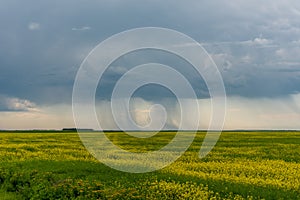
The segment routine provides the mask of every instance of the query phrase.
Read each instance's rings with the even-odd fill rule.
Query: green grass
[[[12,192],[8,192],[4,190],[0,190],[0,200],[17,200],[22,198],[18,196],[16,194]]]
[[[0,199],[300,199],[300,132],[275,131],[269,132],[223,132],[217,144],[207,157],[199,160],[198,155],[205,133],[199,131],[193,143],[185,154],[170,166],[154,172],[142,174],[131,174],[114,170],[99,162],[85,149],[76,133],[51,132],[43,133],[31,133],[27,132],[21,133],[0,133]],[[123,133],[113,132],[106,134],[114,143],[125,149],[135,152],[144,152],[156,150],[168,143],[174,136],[175,132],[162,132],[149,139],[137,139]]]

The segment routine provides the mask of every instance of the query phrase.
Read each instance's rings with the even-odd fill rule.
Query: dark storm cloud
[[[180,2],[168,1],[44,1],[13,1],[0,2],[0,94],[23,99],[29,99],[39,104],[71,103],[72,86],[78,67],[90,50],[100,42],[111,35],[131,28],[147,26],[158,26],[170,28],[183,32],[202,43],[216,61],[224,78],[226,89],[229,95],[237,95],[249,97],[272,97],[283,96],[300,92],[299,70],[300,66],[300,50],[299,46],[300,36],[300,3],[296,1],[236,1],[231,3],[227,1],[184,1]],[[109,95],[112,85],[119,72],[114,71],[109,74],[104,81],[105,94]],[[205,88],[196,86],[202,81],[191,75],[191,71],[187,70],[186,74],[198,90],[199,96],[205,96]],[[124,63],[118,63],[113,67],[118,71],[137,61],[123,59]],[[170,64],[179,62],[170,60]],[[158,55],[154,60],[161,60]]]
[[[187,79],[193,87],[198,98],[208,98],[209,94],[205,82],[201,76],[192,65],[185,60],[178,56],[174,54],[165,51],[152,49],[148,49],[141,51],[134,51],[124,55],[120,57],[112,63],[103,75],[103,77],[100,81],[97,92],[97,98],[102,99],[110,100],[112,92],[116,83],[126,72],[134,67],[147,63],[159,63],[165,65],[170,66],[175,69]],[[167,98],[175,98],[174,94],[169,90],[163,87],[159,87],[158,85],[150,84],[143,88],[143,87],[133,95],[136,97],[140,97],[146,100],[155,100]],[[163,77],[163,79],[167,79],[171,77]],[[139,74],[141,78],[144,74]],[[187,98],[192,98],[189,96],[184,96]],[[179,89],[182,86],[178,85]]]

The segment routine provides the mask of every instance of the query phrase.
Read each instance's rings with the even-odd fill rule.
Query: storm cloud
[[[300,91],[300,4],[297,0],[277,1],[224,1],[157,1],[120,0],[88,1],[55,0],[51,1],[24,1],[13,0],[0,2],[0,106],[2,118],[0,128],[9,128],[7,121],[3,119],[4,113],[8,120],[7,113],[17,111],[31,113],[55,116],[58,108],[65,107],[71,119],[70,108],[72,101],[72,90],[75,77],[81,63],[91,50],[100,42],[112,35],[132,28],[152,26],[170,28],[185,33],[203,45],[216,63],[222,75],[228,97],[246,110],[250,107],[262,107],[264,100],[275,102],[274,106],[282,102],[288,106],[280,110],[284,113],[275,116],[293,116],[297,118],[299,113],[298,95]],[[150,62],[164,63],[178,70],[188,78],[195,90],[199,100],[208,99],[209,95],[203,79],[195,73],[190,65],[176,56],[165,53],[150,51],[142,51],[122,56],[112,64],[97,91],[97,97],[99,101],[105,102],[109,101],[112,89],[118,78],[133,66]],[[155,102],[174,97],[170,92],[154,87],[149,87],[135,94],[135,98],[139,98],[147,102]],[[62,120],[61,124],[55,122],[52,127],[60,127],[64,124],[73,125],[69,120]],[[272,116],[271,108],[267,108],[265,117]],[[288,120],[280,127],[290,127]],[[231,128],[238,127],[234,121]],[[298,109],[289,109],[293,106]]]

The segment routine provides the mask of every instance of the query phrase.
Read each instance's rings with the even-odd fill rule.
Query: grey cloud
[[[37,111],[39,110],[36,105],[36,104],[30,101],[25,99],[21,99],[14,97],[9,97],[2,95],[0,95],[0,112],[3,111],[8,112],[25,111]]]
[[[82,26],[84,27],[75,28],[77,27],[72,28],[73,31],[86,31],[91,29],[91,27],[87,26]]]
[[[194,68],[191,64],[176,55],[161,50],[147,49],[149,50],[135,51],[127,54],[120,57],[111,64],[107,70],[103,75],[99,83],[97,91],[97,97],[100,99],[109,99],[113,90],[114,86],[118,80],[124,73],[136,66],[147,63],[158,63],[170,66],[176,70],[186,78],[190,83],[194,89],[196,94],[198,98],[208,98],[209,96],[207,88],[205,82],[201,76]],[[142,88],[135,93],[136,97],[140,97],[151,101],[166,98],[171,98],[175,97],[173,93],[166,88],[156,85],[148,85]],[[148,75],[141,74],[135,79],[142,79],[142,77]],[[179,89],[182,86],[178,85]],[[190,95],[185,97],[190,98]],[[154,74],[158,72],[153,72]]]
[[[112,35],[128,29],[147,26],[154,26],[170,28],[185,33],[202,44],[215,60],[222,74],[229,100],[237,96],[241,96],[234,101],[233,110],[245,110],[239,114],[232,114],[229,120],[233,119],[231,128],[241,127],[239,123],[234,123],[242,121],[243,127],[267,127],[274,126],[274,118],[272,114],[281,102],[276,102],[300,92],[300,52],[299,48],[300,34],[300,2],[296,0],[283,1],[279,0],[217,1],[171,1],[106,0],[76,1],[67,0],[39,1],[25,1],[12,0],[0,2],[0,95],[0,111],[7,111],[11,117],[6,120],[4,115],[0,115],[2,121],[10,122],[12,127],[16,127],[15,121],[19,110],[27,114],[36,113],[30,118],[33,128],[37,123],[35,118],[38,109],[50,106],[45,118],[38,116],[44,120],[41,126],[64,126],[71,123],[72,115],[64,116],[66,109],[71,114],[72,88],[76,72],[84,58],[97,44]],[[120,76],[133,66],[150,62],[156,62],[172,66],[186,76],[194,87],[199,98],[205,98],[209,96],[205,84],[201,78],[185,61],[173,56],[159,52],[151,53],[144,52],[125,56],[114,62],[108,70],[97,91],[97,99],[109,99],[114,85]],[[165,89],[151,86],[139,89],[134,97],[143,99],[147,102],[156,103],[162,102],[164,98],[173,98],[170,102],[164,104],[173,117],[177,116],[173,95]],[[299,118],[276,120],[275,127],[288,127],[299,128]],[[100,117],[109,128],[115,126],[108,116],[108,103],[102,104],[100,111]],[[289,101],[282,101],[283,105],[291,106],[290,110],[299,112],[299,94],[294,105]],[[265,120],[261,119],[255,111],[270,114],[268,124],[264,124]],[[168,119],[168,128],[176,127],[176,120]],[[61,104],[67,105],[68,109],[57,106]],[[260,101],[266,97],[271,99],[266,102]],[[283,114],[291,111],[282,109]],[[48,117],[55,113],[55,118]],[[20,116],[19,123],[24,119]],[[292,120],[293,126],[288,126]],[[210,107],[205,105],[203,109]]]
[[[254,97],[273,96],[292,94],[299,89],[299,79],[297,74],[285,72],[287,69],[296,71],[300,67],[296,63],[293,67],[283,62],[299,62],[299,44],[300,22],[299,17],[300,3],[296,1],[241,1],[237,2],[219,1],[191,1],[187,2],[161,1],[100,1],[58,1],[38,2],[32,1],[22,2],[14,0],[0,2],[0,23],[1,27],[0,38],[1,47],[0,52],[0,92],[10,96],[17,96],[23,99],[31,99],[40,104],[51,104],[61,102],[71,103],[72,86],[78,67],[89,51],[101,41],[113,34],[132,28],[146,26],[159,26],[176,29],[189,35],[204,45],[208,52],[214,55],[224,55],[216,58],[224,79],[228,93]],[[183,71],[199,91],[199,96],[207,96],[203,82],[190,71]],[[106,83],[104,94],[109,96],[109,92],[121,69],[117,68],[117,72],[108,73],[107,79],[102,81]],[[116,63],[120,66],[128,66],[135,63],[141,63],[151,60],[139,57],[133,62]],[[162,58],[155,55],[158,62],[173,64],[179,68],[182,63],[171,59],[167,62]]]
[[[41,29],[40,28],[40,24],[36,22],[30,22],[28,25],[28,29],[32,31],[37,30]]]

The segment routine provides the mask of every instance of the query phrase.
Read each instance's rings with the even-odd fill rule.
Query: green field
[[[142,174],[133,174],[117,171],[108,167],[94,159],[84,147],[76,133],[52,132],[43,133],[13,132],[0,133],[0,199],[300,199],[300,132],[274,132],[268,131],[264,132],[223,132],[220,139],[214,149],[203,159],[198,159],[198,154],[205,132],[199,132],[190,148],[182,157],[168,167],[154,172]],[[166,144],[174,136],[174,132],[162,132],[150,139],[135,139],[122,133],[115,132],[106,134],[110,139],[123,148],[132,151],[149,151],[158,149]]]

